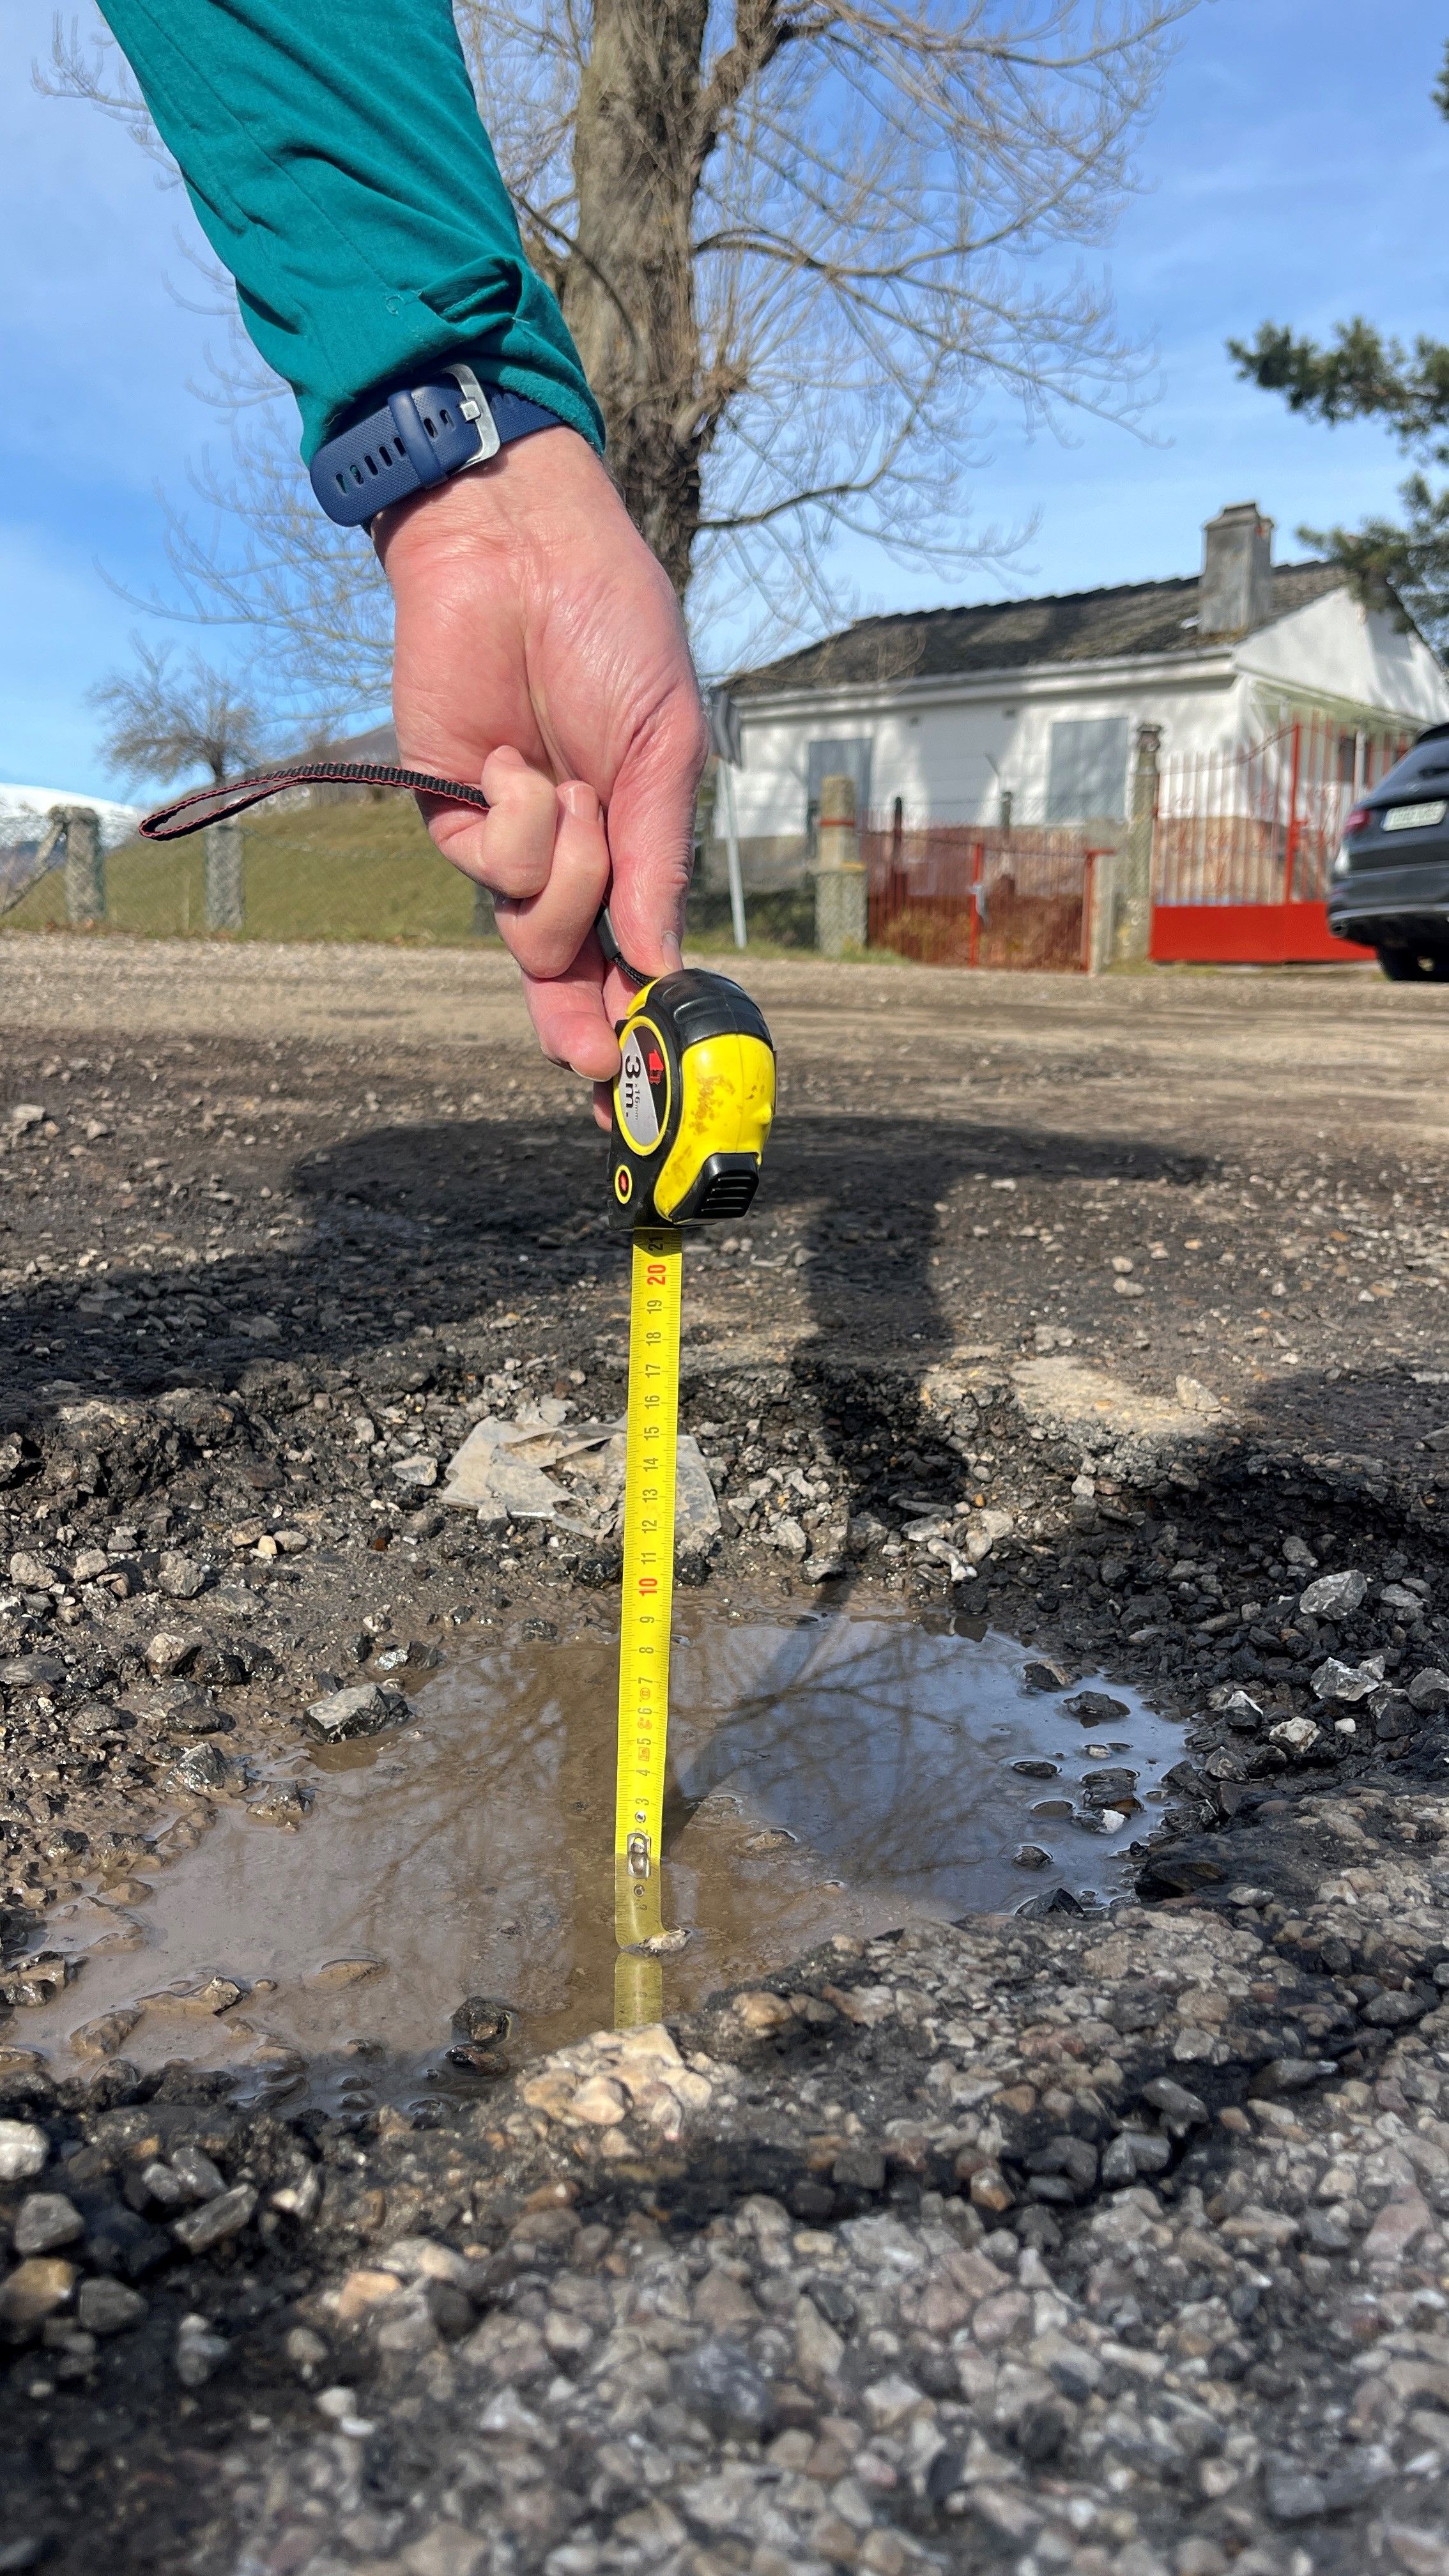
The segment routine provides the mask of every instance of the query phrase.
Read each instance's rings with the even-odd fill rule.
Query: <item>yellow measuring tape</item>
[[[676,1523],[676,1454],[678,1450],[678,1318],[683,1270],[683,1236],[676,1226],[640,1226],[634,1237],[634,1274],[629,1320],[629,1451],[624,1472],[624,1613],[619,1630],[619,1788],[614,1805],[614,1930],[621,1950],[660,1934],[660,1853],[665,1815],[665,1764],[670,1706],[670,1615],[673,1611],[673,1527]],[[660,1962],[619,1959],[622,1982],[636,1986],[660,1985]]]
[[[615,1929],[621,1953],[662,1933],[660,1858],[661,1854],[671,1639],[683,1237],[677,1228],[642,1228],[633,1235],[615,1837]],[[656,1958],[620,1955],[616,1972],[616,2020],[623,2025],[657,2019],[662,2005],[662,1967]]]
[[[663,1936],[661,1873],[675,1531],[683,1223],[738,1219],[752,1202],[774,1107],[774,1058],[766,1024],[750,997],[724,977],[689,968],[644,985],[620,1029],[622,1063],[614,1094],[609,1190],[614,1221],[633,1233],[615,1838],[616,2022],[621,2027],[657,2020],[662,2014],[663,1969],[647,1946]]]

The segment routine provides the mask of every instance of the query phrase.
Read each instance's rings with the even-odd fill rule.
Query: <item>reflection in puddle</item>
[[[149,2001],[115,2046],[144,2066],[175,2056],[294,2080],[288,2051],[318,2060],[312,2090],[343,2106],[464,2079],[443,2063],[453,2015],[465,1997],[499,1998],[517,2013],[517,2047],[551,2048],[611,2020],[614,1958],[612,1865],[615,1645],[593,1636],[563,1645],[524,1640],[468,1650],[417,1693],[408,1729],[299,1758],[295,1776],[317,1792],[300,1832],[277,1832],[226,1805],[198,1849],[159,1877],[150,1903],[130,1910],[85,1899],[52,1920],[51,1941],[87,1953],[83,1972],[55,2003],[19,2016],[7,2036],[69,2061],[68,2034]],[[1028,1689],[1023,1648],[1007,1637],[931,1634],[899,1615],[755,1619],[693,1604],[681,1616],[675,1650],[663,1918],[693,1936],[664,1966],[666,2010],[688,2009],[717,1987],[777,1968],[830,1933],[870,1934],[910,1919],[1016,1907],[1057,1887],[1106,1895],[1123,1886],[1122,1849],[1144,1826],[1139,1804],[1180,1750],[1179,1734],[1124,1687],[1075,1718],[1067,1694]],[[242,1998],[217,2010],[215,1978],[235,1980]]]

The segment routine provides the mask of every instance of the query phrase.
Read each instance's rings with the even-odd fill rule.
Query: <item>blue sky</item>
[[[1441,213],[1449,180],[1449,128],[1428,102],[1449,24],[1426,0],[1371,11],[1364,0],[1208,0],[1194,15],[1138,155],[1145,193],[1127,206],[1107,254],[1124,326],[1158,345],[1160,398],[1144,422],[1151,444],[1096,422],[1030,440],[1003,418],[973,489],[981,519],[1039,526],[1007,576],[931,582],[873,558],[849,564],[860,599],[882,607],[1022,590],[1065,590],[1194,570],[1201,522],[1227,501],[1254,498],[1279,522],[1279,556],[1299,552],[1291,531],[1389,506],[1404,463],[1378,430],[1307,427],[1234,376],[1221,343],[1269,315],[1318,331],[1354,309],[1399,332],[1449,333]],[[190,465],[226,440],[198,391],[218,326],[175,300],[200,290],[185,253],[200,240],[186,205],[120,129],[86,106],[36,94],[29,65],[48,49],[52,10],[40,0],[0,0],[0,343],[6,392],[0,422],[0,780],[120,793],[98,760],[86,688],[124,659],[137,616],[105,578],[143,594],[166,582],[160,490],[184,501]]]

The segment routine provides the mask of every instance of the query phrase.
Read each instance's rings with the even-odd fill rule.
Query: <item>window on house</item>
[[[1125,815],[1128,753],[1128,722],[1125,716],[1109,718],[1056,721],[1051,725],[1046,816],[1048,824],[1078,822],[1091,817],[1121,818]]]
[[[806,828],[811,852],[815,849],[822,780],[830,776],[849,775],[855,783],[857,816],[862,817],[869,811],[873,741],[868,737],[810,741],[808,745]]]

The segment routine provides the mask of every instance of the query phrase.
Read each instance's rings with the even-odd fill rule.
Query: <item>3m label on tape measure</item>
[[[646,1019],[636,1023],[624,1040],[617,1089],[618,1120],[629,1145],[637,1152],[647,1152],[657,1141],[667,1123],[669,1107],[667,1057],[661,1037]]]

